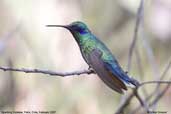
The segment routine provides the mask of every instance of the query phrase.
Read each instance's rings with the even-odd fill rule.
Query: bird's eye
[[[86,30],[82,28],[80,28],[76,30],[81,34],[85,34],[86,32]]]
[[[73,30],[80,33],[81,34],[83,34],[87,33],[86,29],[84,27],[80,26],[71,26],[72,30]]]
[[[87,32],[85,28],[81,27],[77,27],[76,30],[78,32],[81,34],[86,34]]]

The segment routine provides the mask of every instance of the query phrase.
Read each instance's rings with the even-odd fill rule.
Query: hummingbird
[[[66,25],[45,25],[48,27],[61,27],[66,29],[70,31],[74,38],[77,43],[83,58],[88,65],[89,65],[89,69],[92,69],[105,84],[113,90],[117,92],[122,94],[126,89],[127,91],[127,87],[137,87],[139,84],[140,83],[136,80],[128,76],[127,72],[124,72],[120,65],[116,59],[111,52],[104,43],[91,32],[87,25],[82,22],[78,21],[74,22],[70,23],[72,24]]]

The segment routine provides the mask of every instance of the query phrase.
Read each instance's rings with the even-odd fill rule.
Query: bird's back
[[[89,59],[89,56],[91,56],[93,50],[97,50],[101,52],[101,54],[100,61],[97,61],[103,63],[103,68],[104,66],[106,70],[107,68],[107,71],[111,73],[111,79],[106,79],[104,81],[104,77],[105,78],[107,77],[101,76],[97,73],[102,80],[110,87],[112,88],[111,84],[108,83],[113,83],[114,82],[109,82],[109,81],[115,78],[115,83],[116,83],[120,83],[121,86],[121,83],[123,84],[131,86],[131,87],[136,86],[136,81],[135,83],[134,79],[130,78],[122,69],[116,59],[111,52],[106,46],[106,45],[93,35],[91,35],[89,39],[85,40],[84,45],[82,49],[82,54],[87,63],[91,66],[96,60],[92,58],[92,60]],[[117,81],[117,82],[116,81],[116,79],[118,79],[122,82]],[[95,71],[98,72],[100,71]],[[105,81],[108,80],[108,82],[107,81]]]

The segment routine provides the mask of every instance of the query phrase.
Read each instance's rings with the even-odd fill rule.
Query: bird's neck
[[[78,44],[80,46],[84,45],[91,37],[92,34],[89,32],[82,34],[75,32],[71,32],[73,36]]]

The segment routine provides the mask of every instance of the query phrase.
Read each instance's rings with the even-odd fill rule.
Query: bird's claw
[[[89,66],[88,70],[95,73],[93,68]]]

